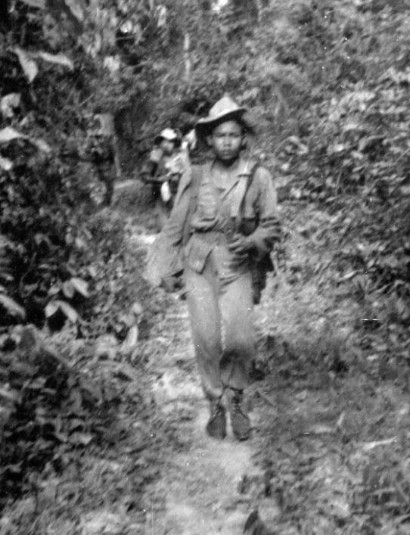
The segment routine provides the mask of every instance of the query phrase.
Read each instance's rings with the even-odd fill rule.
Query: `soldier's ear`
[[[209,135],[207,136],[206,137],[206,143],[208,147],[212,147],[213,145],[212,141],[212,137],[213,136]]]

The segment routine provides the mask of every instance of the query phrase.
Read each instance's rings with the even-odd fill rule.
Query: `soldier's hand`
[[[250,252],[253,247],[252,241],[247,237],[239,234],[235,234],[232,240],[229,242],[228,247],[229,250],[236,255],[244,255]]]
[[[236,234],[233,238],[228,244],[228,248],[233,256],[231,266],[234,269],[243,263],[248,259],[251,246],[246,236]]]

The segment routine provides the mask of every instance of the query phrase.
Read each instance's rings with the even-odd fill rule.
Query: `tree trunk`
[[[0,3],[0,31],[7,32],[10,30],[10,25],[8,4],[8,0],[2,0]]]
[[[191,49],[190,44],[190,34],[187,32],[184,37],[184,52],[185,74],[185,81],[189,84],[191,80],[191,72],[192,68],[191,63],[191,57],[190,53]]]

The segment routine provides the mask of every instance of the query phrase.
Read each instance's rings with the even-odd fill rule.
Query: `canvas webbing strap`
[[[203,172],[203,165],[196,165],[191,168],[190,197],[187,215],[186,218],[183,230],[182,245],[185,246],[189,240],[191,231],[190,226],[191,221],[196,208],[200,185],[202,180]]]
[[[253,167],[250,173],[247,177],[247,179],[243,193],[241,196],[241,198],[236,217],[235,226],[237,231],[239,231],[243,221],[245,214],[245,209],[246,197],[252,183],[257,170],[259,166],[259,163],[256,163]]]
[[[188,210],[183,231],[183,236],[182,243],[184,247],[187,243],[190,236],[190,224],[196,208],[200,185],[202,180],[204,165],[197,165],[192,167],[191,172],[190,194],[190,198]],[[256,172],[260,164],[256,163],[247,177],[243,193],[241,191],[241,197],[236,217],[235,226],[236,230],[239,231],[244,217],[246,197],[254,178]]]

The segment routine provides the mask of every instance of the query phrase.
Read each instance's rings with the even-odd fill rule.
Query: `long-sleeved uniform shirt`
[[[234,166],[222,171],[211,162],[202,166],[201,179],[195,209],[190,221],[188,221],[191,199],[193,192],[192,175],[183,176],[171,216],[164,227],[158,240],[156,250],[151,258],[151,279],[156,279],[158,284],[161,279],[179,272],[187,265],[199,273],[203,270],[208,256],[214,253],[220,279],[227,282],[234,279],[236,275],[249,268],[249,262],[256,261],[270,252],[275,241],[279,239],[280,229],[277,213],[276,193],[270,173],[264,167],[257,167],[249,187],[249,178],[256,163],[240,158]],[[228,249],[229,240],[238,232],[249,237],[254,247],[254,254],[246,256],[239,261]],[[187,223],[189,227],[190,237],[186,244],[183,243]],[[242,220],[238,229],[238,219]]]

